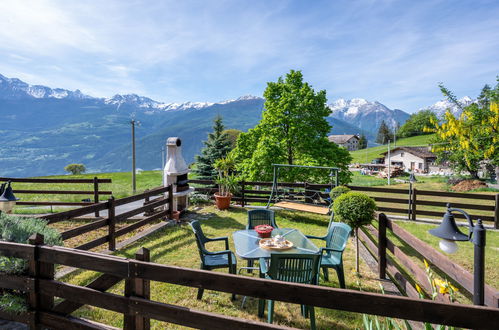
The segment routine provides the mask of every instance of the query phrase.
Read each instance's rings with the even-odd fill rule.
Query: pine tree
[[[367,148],[367,144],[368,142],[367,137],[363,134],[361,134],[359,139],[358,146],[359,149],[363,149]]]
[[[384,144],[388,143],[389,140],[393,140],[393,134],[389,127],[386,124],[384,120],[383,120],[378,130],[378,133],[376,138],[376,142],[380,144]]]
[[[231,148],[231,143],[228,134],[224,132],[224,127],[221,116],[217,116],[214,120],[213,128],[213,132],[208,134],[208,139],[202,143],[206,146],[201,150],[201,154],[196,156],[196,167],[195,172],[198,176],[199,179],[208,180],[217,178],[217,172],[214,167],[214,164],[216,160],[226,157]]]

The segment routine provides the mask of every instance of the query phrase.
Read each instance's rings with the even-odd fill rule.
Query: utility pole
[[[131,123],[132,141],[132,185],[133,193],[137,192],[136,191],[136,154],[135,149],[136,151],[135,144],[135,126],[136,122],[133,118],[130,122]]]
[[[388,140],[388,155],[387,153],[388,159],[388,175],[387,177],[388,181],[388,185],[390,185],[391,166],[390,151],[390,140]]]

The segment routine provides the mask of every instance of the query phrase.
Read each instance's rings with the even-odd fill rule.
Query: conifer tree
[[[199,179],[208,180],[215,179],[217,176],[217,172],[214,167],[214,164],[216,160],[226,157],[231,148],[231,143],[228,134],[224,131],[224,127],[221,116],[217,116],[214,120],[213,128],[213,132],[208,134],[208,139],[203,142],[205,146],[201,151],[200,155],[196,155],[196,167],[195,172],[198,176]]]
[[[363,149],[367,148],[367,145],[368,141],[366,136],[364,135],[366,134],[361,134],[359,139],[358,146],[359,149]]]
[[[389,142],[388,141],[393,139],[393,134],[389,127],[387,125],[383,119],[377,133],[376,142],[381,144],[385,144]]]

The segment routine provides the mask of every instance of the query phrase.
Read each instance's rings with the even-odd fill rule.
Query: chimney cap
[[[179,137],[169,137],[166,142],[166,145],[171,146],[177,145],[175,146],[179,147],[181,146],[181,141]]]

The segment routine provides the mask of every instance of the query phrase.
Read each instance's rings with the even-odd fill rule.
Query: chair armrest
[[[305,235],[307,238],[312,239],[317,239],[324,240],[327,238],[327,234],[326,236],[317,236],[309,235]]]
[[[339,252],[343,252],[344,250],[345,249],[339,250],[341,249],[337,249],[324,247],[320,249],[322,250],[320,252],[322,256],[323,252],[324,251],[328,251]]]
[[[260,275],[265,274],[267,274],[268,270],[267,264],[265,258],[260,258],[259,261],[260,271]]]
[[[225,241],[225,249],[228,250],[229,248],[228,237],[218,237],[214,238],[208,238],[207,240],[208,242],[217,241],[223,241],[221,240]]]

